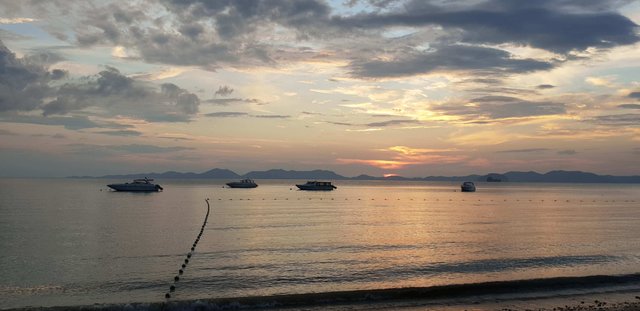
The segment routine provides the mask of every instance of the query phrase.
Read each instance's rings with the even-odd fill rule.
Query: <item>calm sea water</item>
[[[223,189],[224,180],[181,181],[159,180],[166,191],[158,193],[121,193],[108,191],[105,185],[112,180],[40,179],[3,179],[0,185],[0,308],[162,301],[200,229],[206,213],[205,198],[210,198],[211,212],[206,228],[172,298],[177,300],[219,297],[237,297],[439,285],[566,276],[635,274],[640,272],[640,185],[480,183],[476,193],[460,193],[458,183],[337,181],[338,190],[331,192],[306,192],[294,190],[296,181],[260,181],[257,189]]]

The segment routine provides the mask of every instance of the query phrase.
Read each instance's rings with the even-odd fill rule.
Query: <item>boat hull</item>
[[[331,191],[335,189],[337,188],[334,186],[326,186],[306,185],[296,185],[300,190],[313,191]]]
[[[109,184],[108,187],[116,191],[123,192],[157,192],[162,190],[163,188],[161,186],[153,184],[145,184],[141,185],[131,184]]]
[[[226,185],[231,188],[255,188],[259,186],[256,184],[238,183],[227,183]]]

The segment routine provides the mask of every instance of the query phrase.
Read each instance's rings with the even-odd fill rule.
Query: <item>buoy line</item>
[[[165,295],[165,299],[167,300],[171,298],[171,293],[176,290],[176,284],[180,279],[180,275],[182,275],[186,269],[187,266],[196,248],[197,244],[202,236],[203,233],[208,220],[208,217],[210,213],[210,208],[209,199],[208,197],[205,201],[207,205],[207,211],[201,229],[190,250],[187,254],[185,259],[181,266],[181,269],[178,270],[178,274],[174,278],[174,283],[169,287],[169,291]]]

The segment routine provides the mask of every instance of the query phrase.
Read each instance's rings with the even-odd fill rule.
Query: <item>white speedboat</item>
[[[330,191],[338,188],[330,183],[332,182],[312,181],[307,181],[307,183],[303,184],[296,184],[297,187],[301,190],[322,191]]]
[[[139,192],[155,192],[164,190],[160,185],[151,183],[154,179],[150,179],[146,178],[140,179],[135,179],[130,183],[116,184],[112,184],[106,185],[110,188],[116,191]]]
[[[475,192],[476,190],[475,184],[472,182],[466,181],[468,182],[463,182],[461,186],[461,191],[464,192]]]
[[[253,180],[249,179],[243,179],[237,182],[232,182],[226,183],[227,186],[231,188],[255,188],[258,186]]]

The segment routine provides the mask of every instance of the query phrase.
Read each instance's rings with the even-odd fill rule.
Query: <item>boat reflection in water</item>
[[[106,185],[110,188],[116,191],[133,192],[156,192],[164,190],[160,185],[151,183],[154,179],[150,179],[146,178],[140,179],[134,179],[133,182],[129,183],[116,184],[112,184]]]
[[[296,184],[296,185],[300,190],[321,191],[330,191],[338,188],[330,183],[332,182],[312,181],[307,181],[307,183],[305,184]]]

